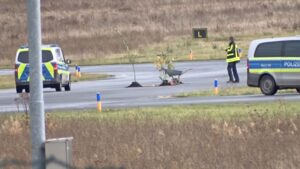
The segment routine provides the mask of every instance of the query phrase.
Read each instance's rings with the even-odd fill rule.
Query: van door
[[[16,83],[20,83],[27,84],[28,86],[29,82],[29,61],[28,50],[20,50],[18,53],[15,67],[16,69],[16,78],[15,76]]]
[[[67,64],[66,65],[62,50],[60,48],[56,48],[55,51],[55,55],[58,65],[58,69],[59,73],[61,76],[62,85],[63,84],[68,84],[69,82],[69,68]]]
[[[293,41],[288,41],[284,42],[284,48],[283,52],[284,58],[283,56],[282,70],[283,74],[284,86],[300,86],[300,41],[295,40]]]
[[[54,68],[51,62],[52,62],[53,58],[53,57],[52,53],[50,49],[46,50],[42,50],[42,69],[43,81],[51,81],[55,78],[54,75]]]
[[[277,85],[281,85],[283,84],[282,73],[281,71],[282,67],[282,56],[283,52],[282,51],[283,47],[283,43],[281,42],[276,41],[272,42],[267,42],[259,44],[256,49],[254,56],[254,58],[250,60],[251,64],[250,66],[253,72],[260,75],[267,74],[271,75],[274,79]]]

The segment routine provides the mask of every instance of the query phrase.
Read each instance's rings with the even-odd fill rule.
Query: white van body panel
[[[272,76],[275,81],[276,85],[279,89],[292,88],[296,88],[300,89],[300,56],[297,55],[292,57],[283,56],[286,50],[285,46],[289,43],[293,41],[297,41],[296,44],[300,41],[300,36],[295,36],[291,37],[269,38],[263,39],[253,40],[250,44],[248,52],[248,59],[247,82],[248,86],[259,87],[260,79],[263,75],[268,75]],[[260,56],[255,57],[255,53],[260,45],[265,43],[269,43],[271,42],[282,42],[280,51],[282,55],[274,57],[274,56]],[[264,68],[264,64],[266,65]],[[300,44],[299,49],[300,51]]]

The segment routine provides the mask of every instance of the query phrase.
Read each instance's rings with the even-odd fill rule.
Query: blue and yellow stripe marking
[[[250,73],[262,73],[266,72],[279,73],[289,73],[300,72],[300,58],[294,59],[296,58],[290,59],[292,58],[284,59],[276,59],[272,58],[274,59],[266,59],[262,60],[262,59],[249,60],[249,69]]]
[[[53,80],[54,76],[54,72],[53,67],[51,63],[46,63],[42,65],[42,73],[45,81],[46,80]]]
[[[54,78],[54,69],[52,64],[50,63],[44,63],[46,64],[42,64],[42,76],[43,74],[42,79],[45,80],[53,80]],[[29,65],[27,64],[20,64],[18,67],[18,80],[23,81],[29,81],[30,79]]]
[[[19,80],[24,81],[28,81],[30,76],[29,75],[29,66],[25,64],[21,64],[19,67],[18,72],[19,72],[18,77]]]

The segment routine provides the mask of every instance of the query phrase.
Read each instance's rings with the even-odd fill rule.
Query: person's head
[[[229,37],[229,42],[232,43],[234,43],[234,37],[232,36]]]

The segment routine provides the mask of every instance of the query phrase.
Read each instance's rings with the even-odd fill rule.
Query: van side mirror
[[[67,64],[71,64],[71,60],[70,59],[66,59],[65,62]]]

